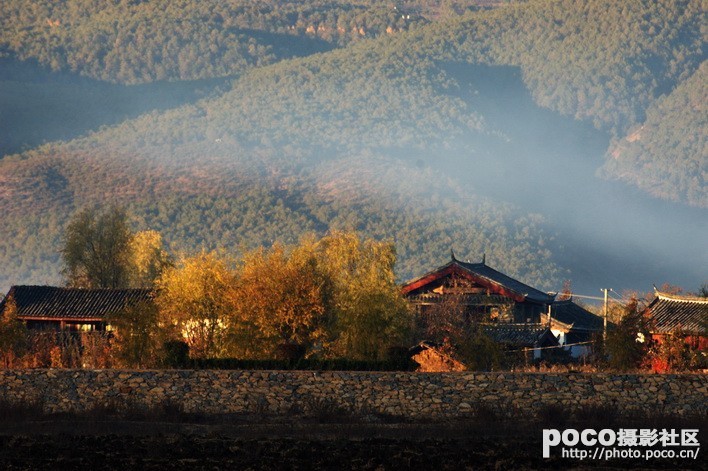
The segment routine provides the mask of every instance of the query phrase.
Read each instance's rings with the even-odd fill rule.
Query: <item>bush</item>
[[[184,368],[191,364],[189,358],[189,347],[185,341],[168,341],[163,344],[164,351],[163,364],[169,368]]]
[[[659,341],[653,342],[646,359],[646,365],[656,372],[679,372],[704,369],[707,365],[706,352],[700,349],[697,341],[692,342],[689,335],[679,330],[667,334]]]
[[[323,371],[414,371],[418,365],[407,357],[405,358],[395,358],[377,361],[341,359],[310,359],[288,360],[279,359],[261,360],[225,358],[217,359],[192,359],[188,361],[187,367],[195,369],[228,369],[251,370],[305,370],[312,371],[316,370]]]

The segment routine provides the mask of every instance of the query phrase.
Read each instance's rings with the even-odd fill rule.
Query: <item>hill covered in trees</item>
[[[708,172],[708,64],[704,62],[687,80],[683,81],[669,94],[655,101],[647,111],[647,119],[624,138],[613,142],[609,153],[611,157],[603,168],[604,175],[632,183],[655,196],[676,201],[685,201],[695,206],[708,207],[708,197],[705,178]]]
[[[271,63],[284,58],[311,54],[363,38],[396,33],[425,20],[419,15],[401,14],[386,2],[320,0],[308,2],[290,1],[175,1],[97,2],[89,0],[71,0],[64,2],[41,0],[28,2],[10,0],[2,5],[0,44],[22,59],[32,58],[54,70],[72,71],[90,77],[115,83],[133,84],[164,80],[189,80],[237,75],[252,67]]]
[[[127,204],[141,226],[160,230],[175,249],[250,247],[295,239],[304,232],[344,228],[395,241],[399,252],[399,277],[406,278],[440,263],[450,247],[475,257],[485,253],[496,267],[535,285],[551,288],[582,269],[569,262],[567,247],[593,253],[584,241],[596,235],[631,245],[631,211],[644,220],[648,210],[616,205],[614,228],[600,230],[589,207],[599,201],[593,176],[612,137],[608,171],[635,185],[698,206],[705,206],[705,126],[700,105],[682,109],[686,130],[665,121],[666,109],[679,109],[682,102],[700,103],[704,13],[700,1],[616,2],[532,1],[490,9],[470,9],[473,2],[456,2],[426,10],[426,2],[405,2],[399,7],[373,2],[181,2],[118,2],[102,8],[78,2],[6,2],[1,46],[9,55],[116,84],[229,78],[162,111],[153,111],[71,141],[43,145],[0,161],[0,190],[5,206],[2,248],[3,285],[25,279],[56,280],[58,236],[70,213],[82,207],[109,201]],[[630,141],[641,125],[663,130],[648,139]],[[668,235],[657,224],[650,229],[660,238]],[[620,266],[615,252],[602,255]]]

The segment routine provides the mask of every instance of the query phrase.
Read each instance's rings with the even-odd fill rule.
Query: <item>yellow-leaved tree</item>
[[[232,324],[231,354],[241,358],[279,358],[292,359],[312,355],[322,350],[329,341],[329,329],[328,304],[331,297],[330,282],[319,266],[313,250],[313,243],[310,241],[288,249],[278,243],[269,249],[260,248],[245,254],[239,271],[234,301],[236,315]]]
[[[19,366],[19,359],[26,353],[27,347],[27,332],[25,326],[18,318],[16,304],[12,297],[8,297],[4,302],[4,309],[0,311],[0,367],[11,368]]]
[[[332,281],[332,341],[329,346],[329,356],[365,360],[378,360],[386,358],[389,348],[408,344],[412,323],[408,305],[395,282],[394,268],[396,260],[395,248],[393,243],[360,238],[357,233],[337,231],[329,234],[316,243],[315,249],[319,264]]]
[[[146,230],[135,233],[132,237],[129,244],[129,267],[130,283],[131,287],[142,288],[151,288],[164,270],[173,265],[171,258],[165,249],[161,234],[153,230]]]
[[[115,363],[120,367],[135,368],[147,368],[161,366],[161,361],[164,356],[163,347],[165,341],[174,336],[170,334],[171,326],[164,326],[160,325],[157,307],[153,302],[146,301],[137,304],[128,306],[120,311],[108,316],[106,320],[113,330],[113,351]]]
[[[235,285],[234,272],[228,267],[226,262],[215,254],[203,252],[194,256],[181,258],[175,266],[166,268],[156,283],[156,293],[155,301],[159,311],[159,321],[163,328],[172,328],[177,334],[178,339],[184,339],[189,346],[191,358],[216,358],[225,355],[227,340],[227,333],[235,311],[233,290]]]

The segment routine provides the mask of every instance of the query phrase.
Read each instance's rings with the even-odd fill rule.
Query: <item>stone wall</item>
[[[415,418],[451,417],[470,412],[481,405],[509,416],[520,410],[529,413],[549,404],[560,405],[567,411],[594,405],[610,405],[622,411],[664,412],[674,414],[708,413],[708,375],[697,374],[675,375],[510,373],[469,373],[350,372],[189,370],[0,370],[0,399],[13,403],[24,402],[41,404],[47,412],[79,411],[107,405],[158,406],[165,403],[179,405],[187,412],[219,413],[228,412],[262,412],[280,414],[326,406],[355,413],[372,412]]]

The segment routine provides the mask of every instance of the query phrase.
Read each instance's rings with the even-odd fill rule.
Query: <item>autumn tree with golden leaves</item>
[[[411,326],[411,318],[408,305],[395,282],[394,268],[396,260],[394,243],[361,238],[354,232],[338,232],[332,233],[313,243],[319,262],[332,281],[332,299],[331,303],[332,337],[329,354],[338,357],[373,360],[385,358],[390,347],[406,345]]]
[[[194,256],[181,258],[174,267],[167,268],[156,282],[156,296],[155,301],[159,311],[159,322],[162,329],[172,330],[171,335],[177,339],[183,338],[189,346],[191,358],[216,358],[226,355],[227,335],[235,310],[234,297],[235,276],[233,270],[228,267],[226,262],[213,253],[204,252]]]
[[[329,307],[331,296],[331,282],[319,265],[311,244],[303,244],[289,249],[277,244],[270,249],[261,248],[246,254],[238,274],[238,279],[234,295],[235,317],[232,323],[231,349],[234,355],[244,358],[261,358],[309,356],[321,351],[329,342]]]

